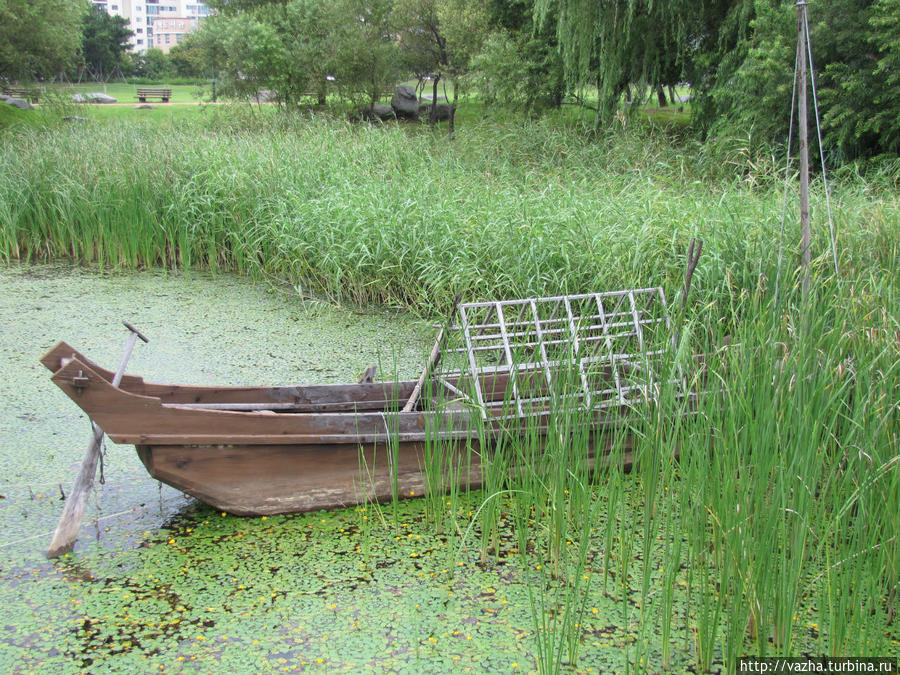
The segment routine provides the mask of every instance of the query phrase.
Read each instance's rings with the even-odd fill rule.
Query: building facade
[[[132,51],[142,53],[150,47],[158,48],[165,52],[183,40],[185,36],[197,28],[202,20],[210,14],[210,7],[200,0],[92,0],[94,4],[106,10],[109,14],[126,18],[129,23],[128,27],[133,33],[130,41]]]

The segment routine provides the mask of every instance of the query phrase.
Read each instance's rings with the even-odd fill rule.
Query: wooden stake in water
[[[47,558],[55,558],[72,551],[79,531],[88,496],[92,487],[100,454],[101,445],[104,433],[98,426],[92,424],[92,435],[78,475],[66,502],[47,554]],[[123,322],[130,332],[120,364],[112,382],[112,387],[118,387],[124,374],[126,366],[138,338],[147,343],[148,339],[129,323]]]
[[[400,412],[412,412],[421,394],[422,388],[429,373],[436,365],[439,359],[445,334],[445,328],[452,324],[457,308],[461,300],[461,294],[457,294],[453,302],[446,326],[441,327],[426,365],[419,377],[415,386],[408,400]]]

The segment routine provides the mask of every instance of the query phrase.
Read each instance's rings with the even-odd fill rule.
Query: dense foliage
[[[86,15],[81,42],[73,40],[85,9],[79,2],[53,3],[0,1],[0,75],[10,79],[51,76],[65,69],[86,69],[103,78],[116,69],[144,79],[217,79],[218,93],[244,100],[262,91],[291,107],[308,100],[323,104],[331,93],[356,104],[373,103],[389,95],[398,80],[429,77],[433,96],[445,95],[451,104],[451,118],[463,89],[494,105],[503,104],[532,114],[571,103],[594,109],[598,128],[652,100],[662,107],[690,93],[692,129],[699,138],[749,139],[749,145],[764,152],[786,142],[797,40],[797,9],[792,0],[676,0],[672,2],[568,0],[210,0],[217,12],[187,41],[166,54],[156,51],[121,57],[127,35],[122,21],[95,8]],[[859,159],[897,157],[900,146],[900,0],[814,0],[808,5],[814,78],[818,88],[825,149],[832,165]]]
[[[62,69],[75,65],[81,45],[80,23],[87,4],[74,0],[0,0],[0,78],[29,80],[33,78],[54,76]]]
[[[85,16],[82,36],[82,53],[85,67],[94,78],[103,80],[120,68],[125,54],[128,48],[128,41],[132,33],[127,27],[128,22],[124,17],[111,15],[103,8],[93,4]]]

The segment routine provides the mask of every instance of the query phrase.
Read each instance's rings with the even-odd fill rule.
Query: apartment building
[[[196,29],[201,21],[210,14],[210,8],[200,0],[93,0],[94,4],[101,7],[110,14],[126,18],[129,22],[129,29],[134,33],[130,41],[132,50],[136,52],[144,52],[150,47],[158,48],[165,52],[183,40],[186,35]]]

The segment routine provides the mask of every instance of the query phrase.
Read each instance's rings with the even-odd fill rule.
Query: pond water
[[[0,266],[0,377],[4,383],[0,409],[0,627],[0,670],[7,672],[353,672],[366,668],[382,672],[530,672],[536,670],[534,589],[552,587],[540,566],[523,568],[511,535],[501,532],[498,555],[486,565],[458,531],[440,534],[425,519],[423,500],[405,500],[396,507],[372,507],[264,518],[229,517],[150,479],[131,446],[107,445],[101,485],[93,493],[75,553],[51,563],[43,556],[89,439],[89,421],[51,381],[38,359],[62,338],[101,364],[115,369],[127,334],[120,322],[127,319],[150,338],[150,344],[138,343],[128,370],[152,381],[240,385],[354,381],[373,362],[385,376],[415,377],[430,350],[433,328],[406,315],[363,313],[299,298],[287,291],[235,277],[154,272],[119,274],[56,266]],[[626,650],[646,637],[635,618],[635,592],[615,601],[597,583],[583,607],[582,652],[573,672],[621,672],[629,661]],[[454,505],[463,524],[483,498],[478,493]]]

